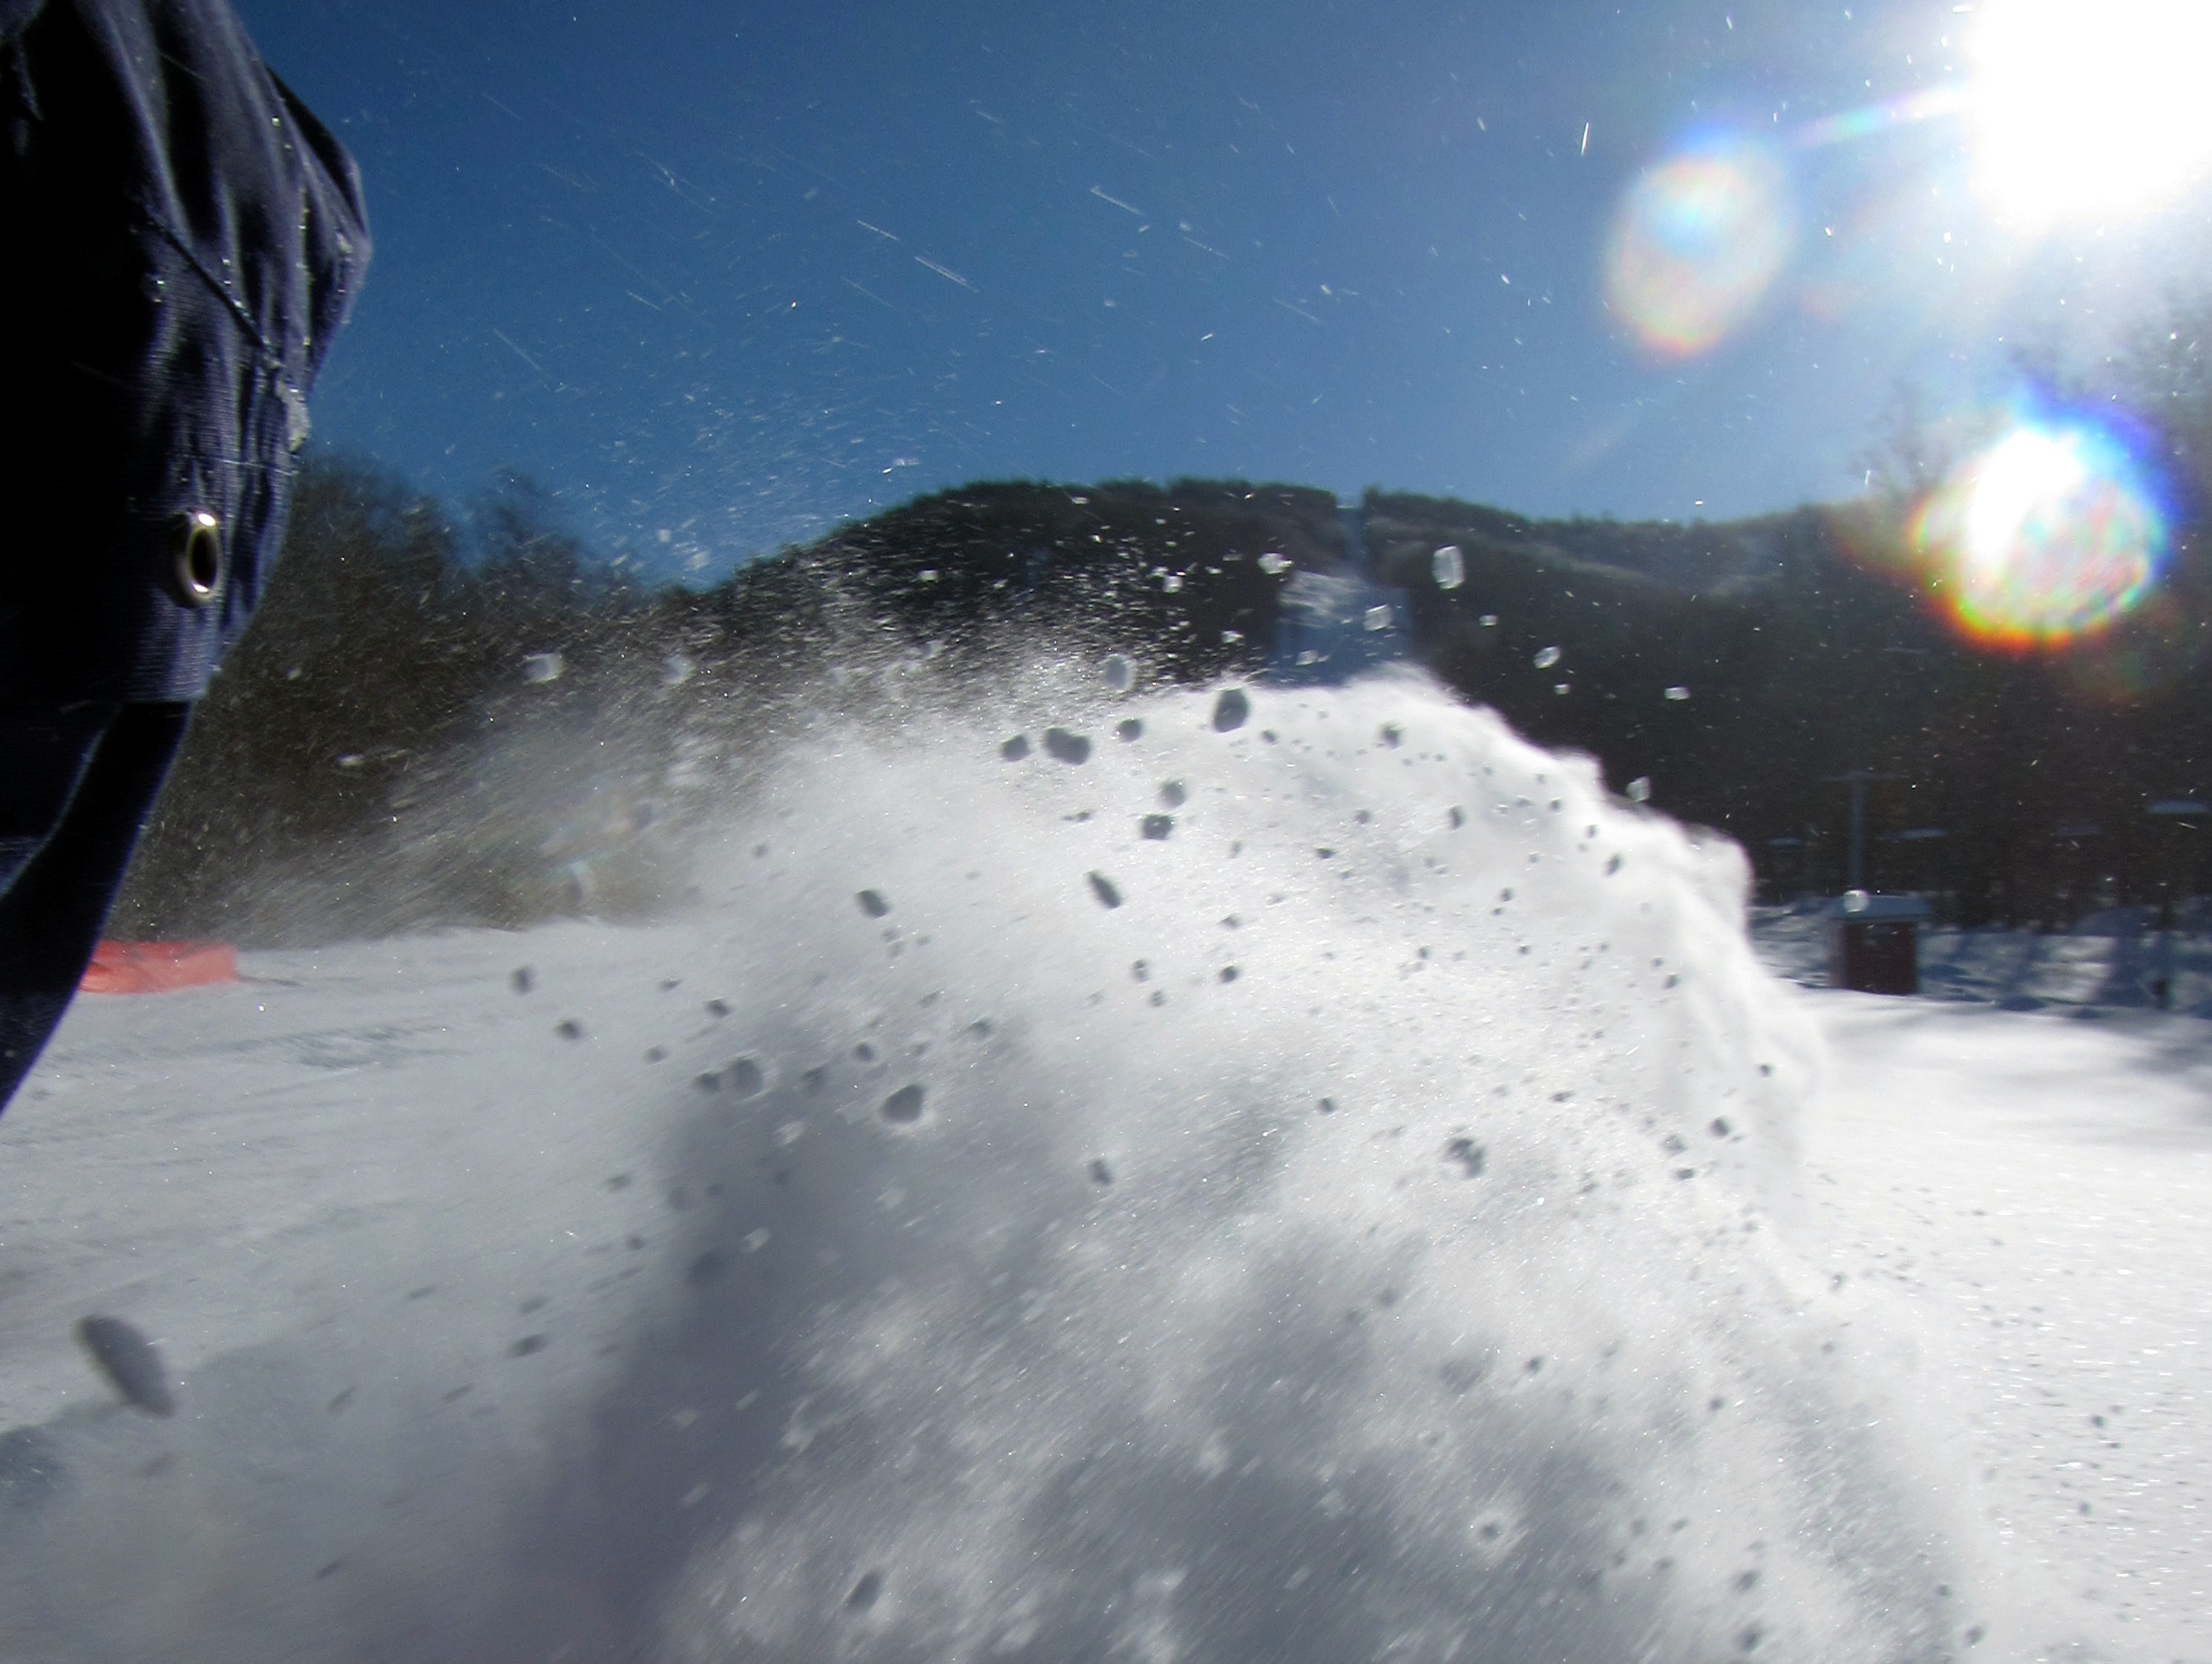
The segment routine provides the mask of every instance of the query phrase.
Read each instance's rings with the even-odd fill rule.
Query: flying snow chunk
[[[107,1379],[131,1404],[159,1418],[172,1416],[175,1407],[156,1348],[148,1338],[129,1322],[113,1316],[85,1317],[77,1326],[78,1338]]]
[[[1465,569],[1462,551],[1455,545],[1446,545],[1436,550],[1432,557],[1431,568],[1434,582],[1438,588],[1449,591],[1461,587],[1465,580]]]
[[[1107,655],[1102,667],[1103,678],[1109,690],[1115,692],[1126,692],[1133,686],[1135,677],[1134,665],[1128,657],[1120,653]]]
[[[1278,552],[1270,551],[1261,554],[1257,563],[1262,570],[1269,576],[1278,576],[1291,568],[1292,563]]]
[[[1686,686],[1668,686],[1664,691],[1664,698],[1670,702],[1686,702],[1691,697],[1691,691]]]
[[[1485,613],[1479,618],[1480,626],[1486,629],[1498,627],[1498,615],[1492,613]]]
[[[1364,626],[1369,632],[1377,632],[1389,629],[1392,623],[1391,609],[1386,606],[1375,606],[1368,608],[1364,613]]]
[[[1628,782],[1625,789],[1626,795],[1632,801],[1640,803],[1648,802],[1653,794],[1650,777],[1639,776]]]
[[[556,651],[526,655],[522,665],[522,675],[525,681],[531,684],[550,683],[561,678],[565,667],[562,655]]]
[[[1250,708],[1249,697],[1242,689],[1230,688],[1223,691],[1217,698],[1212,718],[1212,728],[1220,732],[1228,732],[1241,727],[1249,717]]]
[[[671,688],[683,686],[690,680],[696,673],[696,664],[688,655],[678,653],[668,655],[664,663],[661,678],[662,685]]]
[[[1534,658],[1534,667],[1540,670],[1551,668],[1559,663],[1563,656],[1563,649],[1558,645],[1551,645],[1540,649]]]

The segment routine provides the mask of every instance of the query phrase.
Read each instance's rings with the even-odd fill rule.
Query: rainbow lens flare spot
[[[1935,588],[1965,634],[1989,644],[2016,650],[2058,647],[2100,631],[2133,609],[2154,587],[2168,559],[2168,534],[2156,499],[2125,448],[2095,426],[2021,424],[1959,470],[1922,506],[1911,526],[1914,547],[1929,565]]]
[[[1790,259],[1796,239],[1796,219],[1786,170],[1778,158],[1760,143],[1731,135],[1711,135],[1695,140],[1643,174],[1626,193],[1615,216],[1604,265],[1607,306],[1628,322],[1643,346],[1666,358],[1688,358],[1714,347],[1749,318]]]

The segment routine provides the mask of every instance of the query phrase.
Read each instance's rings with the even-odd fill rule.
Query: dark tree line
[[[1236,676],[1307,676],[1276,649],[1301,574],[1359,580],[1402,593],[1407,649],[1447,683],[1541,743],[1594,753],[1616,789],[1647,778],[1656,806],[1739,838],[1772,896],[1842,884],[1846,770],[1874,771],[1868,880],[1877,887],[1928,891],[1962,919],[2059,920],[2103,897],[2139,900],[2193,884],[2189,822],[2147,813],[2153,802],[2203,794],[2211,588],[2191,533],[2161,594],[2091,648],[2042,658],[1992,655],[1947,629],[1899,551],[1901,506],[1881,502],[1723,524],[1539,521],[1451,501],[1371,492],[1363,504],[1364,562],[1328,494],[1234,482],[979,485],[927,497],[749,566],[712,589],[638,586],[562,531],[547,500],[514,479],[456,515],[362,463],[322,459],[309,467],[266,609],[212,689],[127,891],[118,930],[270,941],[463,923],[517,924],[571,911],[646,913],[682,900],[685,843],[784,745],[827,713],[884,713],[1012,681],[1038,655],[1127,651],[1153,685]],[[1465,581],[1440,587],[1435,552],[1457,546]]]

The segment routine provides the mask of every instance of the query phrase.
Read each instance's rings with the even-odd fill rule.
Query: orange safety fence
[[[183,941],[136,942],[100,942],[79,987],[82,992],[108,994],[157,993],[178,989],[237,982],[239,976],[236,948],[231,943]]]

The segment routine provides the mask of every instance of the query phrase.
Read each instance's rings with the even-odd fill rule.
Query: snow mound
[[[1019,748],[981,725],[824,741],[778,780],[772,818],[734,832],[721,971],[767,1091],[700,1117],[682,1143],[684,1171],[724,1175],[694,1326],[738,1349],[774,1347],[778,1451],[663,1604],[674,1657],[1446,1658],[1936,1657],[1948,1638],[1929,1534],[1859,1435],[1765,1249],[1760,1200],[1786,1168],[1811,1046],[1744,947],[1741,856],[1607,796],[1589,763],[1546,755],[1414,679],[1305,692],[1249,690],[1247,720],[1224,727],[1211,694],[1117,706],[1121,738]]]
[[[1256,1661],[1945,1658],[1981,1619],[1914,1454],[1869,1411],[1837,1318],[1813,1316],[1775,1237],[1815,1041],[1745,945],[1741,855],[1607,794],[1591,763],[1545,754],[1419,679],[1116,697],[1072,668],[950,715],[917,703],[863,722],[822,722],[732,809],[683,921],[264,956],[173,1033],[81,1011],[5,1127],[26,1162],[108,1161],[50,1226],[1,1207],[19,1315],[86,1291],[162,1343],[179,1378],[173,1419],[75,1409],[0,1435],[0,1535],[11,1656],[171,1658],[1098,1659]],[[16,1417],[75,1368],[65,1350],[10,1360]],[[125,1191],[161,1192],[205,1253],[153,1241]]]

